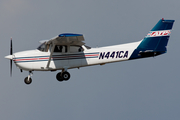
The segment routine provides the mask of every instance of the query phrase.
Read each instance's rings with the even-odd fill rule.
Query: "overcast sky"
[[[0,0],[0,38],[1,42],[0,47],[0,68],[1,73],[0,86],[0,120],[48,120],[52,119],[71,120],[179,120],[180,116],[180,58],[179,54],[180,48],[180,41],[179,37],[180,25],[180,6],[180,0],[92,0],[52,0],[48,1],[40,0]],[[31,85],[26,85],[23,80],[29,73],[25,71],[22,73],[13,63],[13,77],[10,77],[9,62],[4,56],[9,55],[10,43],[10,37],[13,37],[13,48],[15,52],[37,48],[39,45],[39,41],[49,39],[61,33],[82,33],[85,37],[86,45],[93,47],[98,47],[139,41],[148,33],[161,18],[176,20],[173,29],[168,46],[168,53],[154,58],[149,58],[130,61],[113,63],[102,66],[95,66],[69,70],[72,78],[67,82],[58,82],[55,76],[60,71],[52,72],[34,72]]]

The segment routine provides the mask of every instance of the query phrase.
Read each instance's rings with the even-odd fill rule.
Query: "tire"
[[[70,74],[67,72],[63,72],[62,77],[65,81],[69,80],[70,78]]]
[[[56,75],[56,79],[61,82],[63,81],[63,79],[61,75],[61,72],[60,72]]]
[[[28,77],[27,76],[24,80],[24,81],[27,85],[31,84],[32,80],[30,77],[28,81]]]

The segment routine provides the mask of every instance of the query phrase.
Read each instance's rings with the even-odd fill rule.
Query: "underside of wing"
[[[84,38],[82,34],[78,34],[68,33],[64,33],[62,34],[61,34],[47,41],[46,40],[46,44],[50,44],[53,43],[57,45],[80,45],[80,46],[85,44],[85,43],[81,41],[84,41]]]

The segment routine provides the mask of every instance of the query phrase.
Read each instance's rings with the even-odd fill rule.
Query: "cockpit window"
[[[46,46],[45,42],[41,44],[37,49],[43,52],[46,52]]]

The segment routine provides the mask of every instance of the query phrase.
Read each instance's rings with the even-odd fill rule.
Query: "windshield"
[[[37,49],[43,52],[47,51],[46,50],[46,46],[45,42],[41,44]]]

